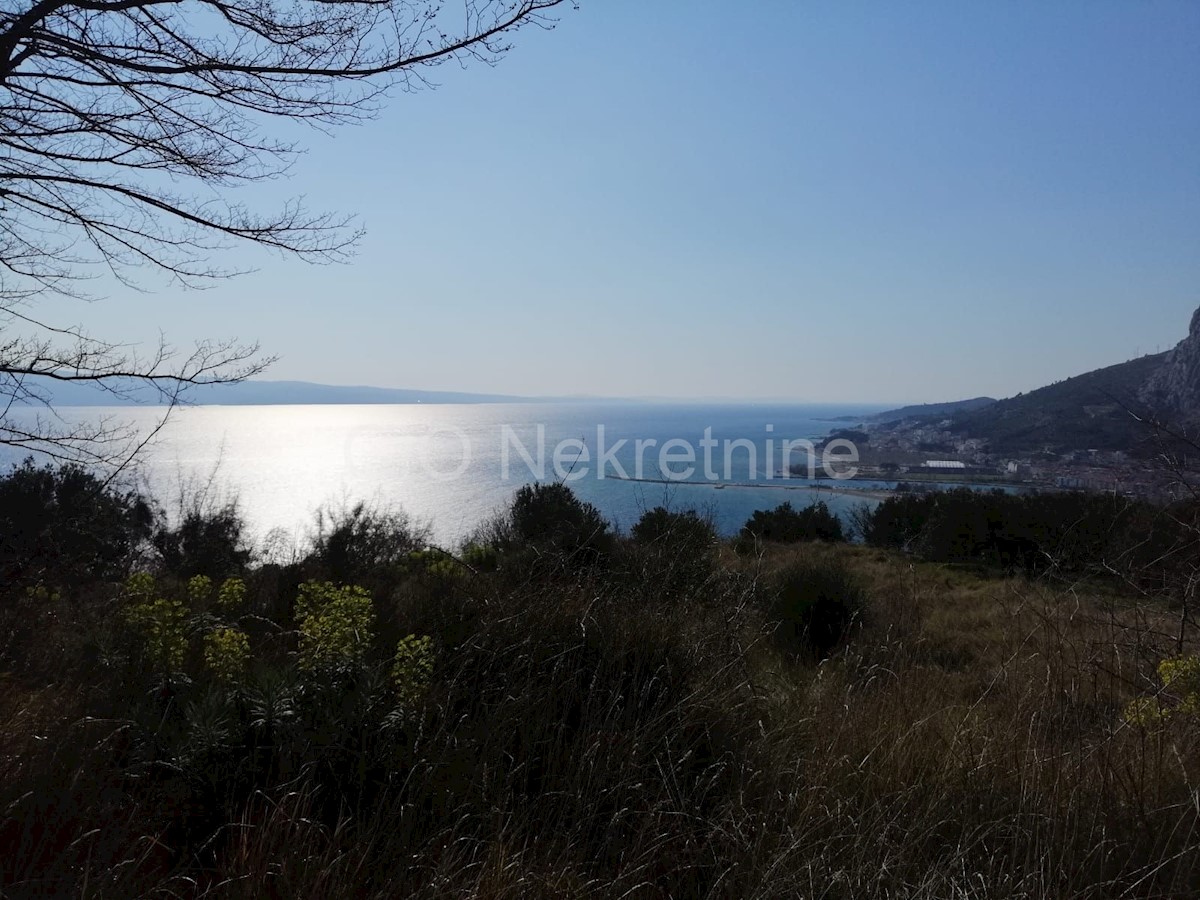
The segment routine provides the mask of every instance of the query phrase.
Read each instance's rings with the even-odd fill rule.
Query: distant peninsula
[[[190,405],[308,405],[331,404],[407,404],[420,403],[443,404],[534,402],[566,399],[497,394],[400,389],[365,386],[345,386],[296,381],[247,380],[237,384],[201,385],[189,387],[183,400]],[[127,384],[115,383],[112,390],[102,390],[91,384],[46,382],[38,386],[38,391],[56,406],[116,406],[156,404],[163,402],[158,393],[140,382],[130,380]]]

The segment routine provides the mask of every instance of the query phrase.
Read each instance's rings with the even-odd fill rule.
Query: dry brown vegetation
[[[1183,896],[1195,893],[1200,857],[1196,834],[1200,746],[1194,720],[1147,728],[1124,723],[1121,712],[1130,699],[1156,690],[1155,663],[1175,652],[1176,616],[1162,604],[1140,604],[1093,589],[967,575],[862,548],[803,548],[801,554],[837,554],[869,583],[872,602],[864,628],[840,655],[811,671],[784,670],[770,693],[789,732],[796,780],[814,788],[792,794],[793,817],[810,824],[787,850],[808,869],[817,857],[811,894],[826,895],[823,878],[840,870],[853,888],[844,896]]]
[[[249,897],[411,896],[516,897],[1183,897],[1200,895],[1200,721],[1186,715],[1132,725],[1122,715],[1130,700],[1162,691],[1156,664],[1178,653],[1178,615],[1163,598],[1133,598],[1106,581],[1059,584],[920,563],[892,551],[845,545],[769,546],[745,556],[724,545],[681,553],[667,541],[590,540],[586,563],[555,530],[555,551],[523,545],[510,528],[504,551],[471,568],[442,559],[375,572],[370,579],[381,647],[406,634],[432,635],[437,649],[433,678],[419,703],[401,710],[383,705],[369,666],[331,693],[295,681],[284,623],[298,573],[263,569],[249,574],[251,611],[277,628],[250,632],[259,666],[234,693],[204,687],[199,670],[167,699],[105,666],[104,592],[89,605],[47,598],[39,629],[61,662],[55,678],[44,663],[7,676],[0,708],[0,875],[6,895]],[[833,569],[859,585],[862,614],[846,641],[826,657],[780,646],[770,614],[783,577]]]

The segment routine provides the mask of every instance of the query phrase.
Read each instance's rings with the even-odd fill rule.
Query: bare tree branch
[[[237,381],[263,369],[257,346],[207,342],[180,361],[162,345],[147,358],[69,325],[47,322],[30,310],[38,298],[51,293],[90,300],[83,283],[105,274],[138,291],[153,279],[195,289],[237,273],[210,260],[235,244],[253,244],[316,263],[347,260],[360,234],[351,217],[307,210],[299,200],[265,213],[219,197],[238,186],[283,176],[301,148],[262,133],[272,119],[294,120],[322,130],[372,117],[389,88],[411,91],[429,86],[428,70],[446,62],[494,64],[509,48],[510,36],[523,26],[552,27],[546,13],[568,0],[236,0],[0,0],[0,409],[0,443],[75,461],[111,460],[119,437],[111,427],[92,429],[55,420],[49,382],[89,382],[120,397],[134,385],[150,386],[170,408],[190,385]],[[15,408],[31,405],[43,407],[47,417],[14,416]]]

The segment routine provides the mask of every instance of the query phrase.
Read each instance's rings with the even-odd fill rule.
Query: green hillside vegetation
[[[1196,551],[1194,518],[1138,504],[1082,508],[1074,498],[1048,498],[1036,509],[987,496],[913,499],[855,517],[868,543],[850,544],[825,507],[781,507],[755,516],[733,543],[719,539],[707,518],[690,511],[653,508],[625,535],[563,485],[527,485],[462,548],[440,549],[402,512],[361,505],[321,513],[307,547],[266,556],[249,542],[235,504],[192,503],[177,522],[136,494],[111,491],[81,471],[25,467],[0,482],[0,896],[112,897],[525,897],[896,898],[1195,897],[1200,895],[1200,645],[1183,600]],[[1144,515],[1163,528],[1170,562],[1125,552]],[[991,556],[989,537],[1022,531],[1043,554]],[[974,540],[950,541],[946,522],[969,511]]]
[[[888,423],[914,418],[943,418],[961,413],[965,413],[988,407],[998,402],[992,397],[978,397],[960,401],[912,405],[882,412],[868,417],[866,421],[876,423]]]
[[[1056,452],[1083,449],[1146,451],[1153,436],[1145,424],[1136,420],[1130,412],[1141,410],[1136,396],[1152,372],[1162,364],[1165,354],[1155,354],[1090,372],[956,416],[952,428],[965,435],[987,439],[992,452],[1028,452],[1046,449]]]

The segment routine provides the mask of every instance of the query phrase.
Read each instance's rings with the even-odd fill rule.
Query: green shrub
[[[433,578],[448,579],[458,578],[465,574],[463,567],[449,554],[439,549],[430,549],[415,551],[409,554],[405,562],[405,568],[407,572]]]
[[[694,601],[702,597],[714,575],[717,557],[718,538],[712,521],[693,510],[674,512],[660,506],[645,512],[632,528],[628,557],[633,564],[633,574],[637,581],[635,588],[646,594],[673,601]]]
[[[495,571],[499,564],[499,555],[495,547],[477,543],[471,542],[462,549],[462,558],[464,562],[475,570],[481,572],[488,572]]]
[[[309,561],[317,566],[324,576],[340,583],[361,582],[405,562],[412,553],[424,550],[428,543],[428,529],[415,524],[407,514],[399,510],[380,509],[359,503],[351,507],[318,510],[317,529]]]
[[[235,502],[216,509],[193,508],[187,511],[176,527],[161,526],[153,535],[153,543],[160,555],[164,568],[171,573],[184,578],[200,575],[215,580],[242,572],[250,562],[252,555],[244,535],[245,522]]]
[[[552,542],[568,547],[596,544],[608,537],[609,525],[595,506],[578,499],[567,485],[555,483],[525,485],[518,489],[511,506],[510,513],[515,538],[537,544]]]
[[[1200,513],[1195,503],[1180,503],[1165,507],[1113,495],[1070,492],[1028,495],[962,488],[890,497],[873,509],[861,508],[855,513],[856,528],[868,545],[900,549],[930,561],[973,564],[1036,575],[1052,572],[1072,574],[1120,571],[1122,575],[1152,590],[1180,593],[1186,584],[1196,545],[1196,529]]]
[[[773,633],[776,644],[786,653],[799,656],[813,651],[824,656],[845,640],[851,628],[860,620],[865,604],[865,591],[845,565],[831,562],[812,562],[803,561],[791,564],[776,575],[768,610],[768,618],[776,624]]]
[[[516,493],[507,513],[481,528],[473,542],[490,546],[506,557],[510,568],[522,569],[590,566],[609,556],[615,544],[610,525],[594,505],[582,501],[565,485],[556,482],[523,485]]]
[[[844,542],[846,538],[842,523],[838,516],[830,511],[826,503],[820,500],[802,509],[794,509],[789,501],[773,509],[756,511],[742,528],[739,537],[744,542],[794,543],[804,541]]]
[[[75,593],[85,584],[121,580],[129,570],[152,531],[154,510],[139,494],[115,490],[98,477],[75,465],[37,467],[30,458],[0,478],[0,589],[40,584],[51,587],[70,587]]]
[[[634,542],[641,544],[664,544],[673,552],[693,552],[713,549],[717,541],[717,536],[712,522],[694,510],[675,512],[661,506],[657,506],[643,514],[631,529],[630,535]]]

